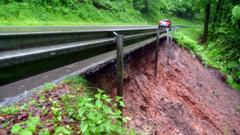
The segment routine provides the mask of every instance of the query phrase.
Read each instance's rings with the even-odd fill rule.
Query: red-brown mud
[[[192,55],[186,50],[173,43],[170,47],[165,41],[161,43],[159,55],[158,70],[158,74],[156,78],[154,75],[154,46],[150,45],[134,53],[127,58],[128,63],[125,67],[124,82],[124,99],[126,106],[123,111],[125,115],[129,116],[131,119],[127,124],[128,127],[133,128],[137,131],[155,135],[240,135],[240,112],[237,111],[237,107],[240,105],[240,93],[228,87],[222,79],[220,74],[214,70],[204,67],[199,60]],[[109,94],[116,95],[114,66],[109,66],[104,69],[89,77],[90,81],[95,83],[94,85],[99,86],[107,90]]]

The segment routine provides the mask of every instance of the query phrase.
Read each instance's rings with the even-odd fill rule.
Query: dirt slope
[[[137,131],[155,135],[224,135],[240,135],[240,112],[237,112],[237,108],[240,104],[240,93],[230,88],[221,80],[221,76],[214,70],[205,68],[198,59],[194,58],[188,51],[174,44],[172,46],[168,46],[164,40],[161,45],[160,50],[158,67],[159,65],[158,76],[154,77],[154,59],[153,46],[149,46],[135,53],[127,58],[127,62],[130,58],[130,60],[126,66],[126,70],[124,80],[124,100],[127,105],[123,113],[131,118],[127,126],[136,129]],[[100,86],[108,91],[112,95],[116,95],[113,66],[109,66],[92,76],[88,77],[96,86]]]

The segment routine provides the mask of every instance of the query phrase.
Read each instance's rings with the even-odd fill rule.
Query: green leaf
[[[57,127],[55,130],[55,134],[58,135],[70,135],[71,133],[72,132],[65,127],[63,126],[60,127]]]
[[[123,101],[120,101],[119,104],[121,107],[125,107],[125,105]]]
[[[125,122],[125,123],[130,120],[132,120],[128,117],[124,117],[123,119],[122,117],[123,122]]]
[[[122,112],[120,110],[116,110],[115,113],[117,116],[121,116]]]
[[[12,126],[11,131],[11,133],[15,134],[19,133],[22,128],[19,124],[15,124],[17,125]]]
[[[100,108],[102,106],[102,102],[100,100],[96,100],[95,104],[97,108]]]
[[[95,120],[96,124],[101,124],[102,122],[105,118],[104,119],[104,114],[102,113],[98,113],[96,116],[94,122]]]
[[[82,133],[85,133],[88,127],[89,126],[87,122],[82,121],[80,126]]]
[[[36,125],[40,122],[40,118],[38,117],[32,117],[28,120],[30,120],[32,124]]]
[[[27,129],[33,132],[36,130],[36,126],[38,125],[40,121],[39,117],[30,117],[29,120],[26,121]]]
[[[118,96],[115,97],[115,98],[117,102],[121,101],[122,99],[122,97]]]
[[[104,91],[100,89],[97,89],[99,93],[104,93]]]
[[[39,133],[39,135],[50,135],[50,133],[48,129],[42,129]]]
[[[111,121],[107,121],[103,124],[105,128],[107,131],[110,131],[112,127],[112,125]]]
[[[101,93],[99,93],[95,95],[95,99],[96,98],[99,100],[101,97]]]
[[[112,114],[113,112],[111,108],[107,106],[103,106],[103,108],[102,108],[104,112],[108,114]]]
[[[22,130],[19,134],[20,135],[32,135],[32,132],[26,129]]]
[[[81,118],[86,111],[86,109],[84,108],[80,108],[78,111],[78,117]]]
[[[95,113],[93,112],[91,112],[87,114],[87,118],[94,121],[95,119]]]

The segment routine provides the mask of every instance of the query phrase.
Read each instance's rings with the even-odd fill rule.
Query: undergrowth
[[[56,0],[52,1],[40,0],[2,0],[0,3],[0,26],[22,26],[57,25],[148,25],[150,24],[157,25],[160,19],[165,18],[171,18],[175,24],[188,24],[188,22],[183,19],[177,18],[172,15],[169,10],[170,5],[169,1],[161,0],[152,0],[145,3],[141,0],[131,0],[133,1],[125,0],[118,1],[114,0],[61,0],[63,1]]]
[[[240,90],[240,84],[237,82],[240,78],[240,68],[239,70],[240,64],[240,60],[239,60],[235,58],[239,58],[238,54],[237,49],[233,48],[230,47],[232,46],[228,46],[220,41],[210,42],[202,45],[198,43],[198,37],[199,39],[201,33],[201,29],[197,28],[185,28],[187,29],[182,29],[174,33],[173,35],[176,40],[180,45],[189,50],[193,53],[199,56],[200,56],[203,61],[203,64],[208,65],[217,69],[218,70],[227,77],[226,79],[227,83],[235,89]]]
[[[11,25],[92,25],[96,24],[98,25],[105,24],[103,25],[110,24],[108,25],[115,24],[135,24],[133,25],[142,24],[147,24],[154,19],[147,19],[139,12],[134,9],[131,4],[127,3],[127,1],[118,2],[114,2],[107,4],[103,0],[104,5],[95,5],[97,4],[82,1],[76,2],[72,5],[50,4],[45,4],[34,2],[26,1],[21,2],[13,1],[5,3],[0,1],[0,25],[4,26]],[[96,3],[101,3],[100,1]]]
[[[123,107],[125,106],[123,102],[121,97],[116,97],[115,99],[111,99],[105,92],[99,89],[95,91],[89,89],[86,80],[81,77],[76,76],[65,79],[61,84],[57,86],[51,83],[45,84],[42,91],[31,97],[29,101],[23,104],[12,105],[8,107],[0,108],[0,122],[1,128],[9,133],[19,135],[33,135],[31,134],[48,135],[52,134],[55,135],[65,135],[76,134],[91,135],[95,134],[100,135],[110,135],[114,134],[119,135],[123,135],[128,134],[133,135],[136,133],[133,131],[123,127],[123,124],[129,120],[129,117],[122,116],[122,112],[120,111],[119,106]]]

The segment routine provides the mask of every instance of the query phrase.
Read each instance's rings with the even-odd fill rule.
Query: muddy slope
[[[198,59],[194,58],[188,51],[174,44],[172,46],[168,46],[164,40],[161,44],[158,64],[159,68],[157,77],[154,76],[154,59],[153,46],[150,45],[136,52],[127,58],[128,63],[125,67],[124,84],[124,100],[127,106],[124,110],[124,114],[132,118],[126,126],[136,129],[137,131],[157,135],[221,135],[225,134],[230,135],[240,135],[240,112],[237,112],[237,108],[240,104],[240,93],[230,88],[221,80],[221,76],[214,70],[205,68]],[[111,95],[115,95],[116,93],[114,78],[114,69],[113,65],[110,65],[94,75],[88,77],[94,85],[99,86],[107,90]]]

